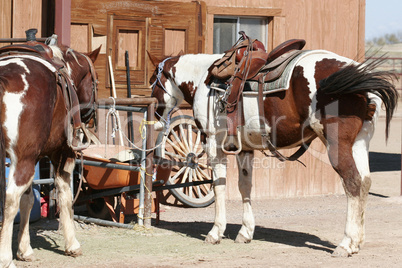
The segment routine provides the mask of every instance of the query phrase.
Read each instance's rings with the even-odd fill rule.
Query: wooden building
[[[56,9],[54,3],[63,3],[63,14],[68,14],[71,36],[70,46],[85,53],[102,45],[101,55],[96,63],[96,67],[99,77],[99,96],[104,98],[110,96],[111,89],[108,72],[107,57],[111,55],[118,97],[126,97],[126,82],[124,56],[125,51],[129,51],[131,82],[134,95],[150,95],[149,80],[153,68],[147,56],[147,51],[157,56],[174,55],[181,51],[188,53],[210,53],[221,52],[231,46],[238,37],[237,32],[244,29],[251,36],[264,42],[268,51],[287,39],[300,38],[307,40],[306,49],[326,49],[347,57],[361,61],[364,57],[365,0],[341,0],[333,1],[311,0],[206,0],[202,1],[180,0],[171,1],[121,0],[34,0],[30,1],[18,0],[0,0],[0,38],[13,37],[23,37],[26,29],[34,27],[39,28],[42,36],[49,36],[54,29],[52,22]],[[277,197],[301,196],[339,193],[343,192],[339,178],[330,165],[323,145],[317,140],[308,152],[300,159],[307,167],[297,163],[282,163],[272,158],[267,158],[258,153],[255,160],[253,198],[259,199]],[[228,178],[228,198],[239,198],[237,187],[237,170],[234,165],[235,160],[231,157]],[[294,150],[283,150],[284,155],[290,155]]]

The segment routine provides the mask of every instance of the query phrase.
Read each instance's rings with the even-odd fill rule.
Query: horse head
[[[179,60],[180,56],[170,57],[161,60],[152,55],[148,51],[148,55],[152,63],[155,67],[155,71],[150,79],[150,83],[152,86],[152,92],[151,96],[156,98],[158,101],[156,112],[156,116],[159,120],[155,127],[158,130],[162,129],[165,125],[168,125],[170,121],[170,117],[176,107],[181,103],[184,98],[183,94],[181,90],[177,84],[175,80],[175,75],[176,71],[174,67],[178,60]]]
[[[69,75],[74,83],[77,95],[80,105],[81,116],[82,122],[87,123],[93,118],[94,118],[96,109],[95,104],[97,97],[97,86],[98,82],[97,78],[97,74],[95,70],[94,63],[98,56],[101,48],[101,46],[93,51],[88,53],[81,53],[73,50],[65,46],[49,46],[52,48],[54,56],[63,61],[67,69]]]

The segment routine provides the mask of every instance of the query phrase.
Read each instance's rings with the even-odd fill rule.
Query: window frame
[[[278,34],[274,31],[279,28],[274,25],[274,21],[278,18],[283,18],[281,8],[256,8],[234,7],[208,6],[207,9],[207,34],[206,53],[213,53],[213,24],[215,16],[229,16],[252,17],[263,17],[267,19],[268,27],[266,51],[270,51],[273,49],[273,45]]]
[[[236,34],[240,31],[241,19],[260,19],[261,22],[265,22],[260,24],[265,29],[261,29],[264,31],[263,38],[264,40],[257,39],[263,43],[265,47],[268,47],[269,41],[270,29],[269,27],[270,19],[269,17],[261,16],[250,16],[230,15],[214,15],[213,26],[213,30],[215,30],[215,19],[231,19],[236,20],[236,28],[235,32],[237,37],[234,41],[233,44],[237,41],[240,36],[240,35]],[[215,40],[213,40],[213,50],[215,46]],[[223,51],[222,51],[218,53],[223,53]],[[229,47],[230,48],[225,48],[227,49],[231,48]]]
[[[148,25],[149,23],[147,18],[135,16],[129,16],[109,14],[108,17],[107,51],[107,57],[111,56],[116,87],[126,87],[126,67],[125,66],[118,65],[118,50],[119,34],[120,30],[125,30],[138,32],[137,62],[136,67],[130,63],[130,80],[132,86],[147,86],[147,75],[146,77],[147,69],[146,58],[147,41],[146,41],[148,34]],[[106,87],[111,87],[110,79],[110,75],[106,75]],[[107,70],[109,70],[109,66],[107,66]]]

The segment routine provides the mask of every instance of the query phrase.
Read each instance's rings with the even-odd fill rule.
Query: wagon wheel
[[[161,144],[156,151],[157,156],[176,162],[181,162],[180,164],[172,166],[172,170],[169,178],[166,184],[171,185],[193,182],[202,182],[212,180],[209,170],[211,169],[207,164],[207,157],[203,150],[201,142],[201,133],[195,123],[194,119],[189,116],[184,115],[173,118],[166,137],[163,132],[159,133],[156,144]],[[214,195],[211,182],[197,185],[170,189],[174,197],[185,205],[192,207],[205,207],[214,202]]]

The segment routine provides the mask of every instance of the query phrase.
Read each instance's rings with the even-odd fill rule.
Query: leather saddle
[[[56,80],[62,89],[63,94],[65,101],[66,108],[70,111],[72,110],[79,111],[79,102],[75,87],[75,86],[69,75],[64,63],[60,59],[53,57],[53,53],[48,45],[36,41],[35,35],[37,31],[36,29],[31,29],[26,32],[27,38],[27,42],[24,44],[9,45],[0,48],[0,57],[12,55],[33,55],[45,60],[54,66],[57,70],[55,73]],[[70,114],[74,133],[69,136],[69,143],[73,150],[79,150],[83,149],[82,145],[79,145],[80,141],[75,140],[78,130],[82,129],[81,124],[81,116],[79,112],[75,112]]]
[[[33,41],[29,41],[25,44],[9,45],[0,48],[0,55],[5,55],[28,54],[32,54],[40,57],[44,59],[50,63],[58,70],[64,67],[64,65],[61,61],[56,58],[53,57],[53,53],[51,49],[45,44],[39,42]]]
[[[222,147],[226,154],[238,154],[241,150],[241,144],[234,145],[235,136],[240,144],[238,127],[244,125],[244,117],[241,104],[244,85],[247,80],[253,80],[262,83],[274,80],[280,77],[289,62],[299,54],[306,42],[302,39],[291,39],[279,45],[269,53],[266,52],[261,42],[254,44],[257,40],[250,40],[244,33],[240,33],[243,39],[248,40],[248,46],[245,48],[243,47],[236,50],[236,58],[238,62],[234,73],[227,83],[230,91],[227,98],[226,109],[228,118],[227,123],[228,129],[227,136]],[[262,102],[262,98],[259,98],[259,102]],[[262,103],[258,104],[262,107]]]

